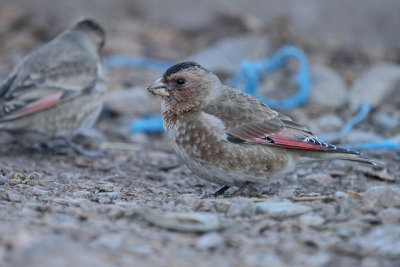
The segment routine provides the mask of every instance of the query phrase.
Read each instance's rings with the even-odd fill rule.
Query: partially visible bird
[[[376,165],[376,162],[361,157],[359,153],[322,142],[304,126],[295,123],[290,118],[271,109],[261,101],[243,92],[222,84],[216,75],[194,62],[184,62],[175,65],[166,70],[162,77],[146,89],[156,95],[162,96],[162,106],[161,110],[165,129],[172,142],[176,152],[193,173],[204,179],[225,186],[215,193],[222,194],[231,186],[239,186],[239,192],[252,183],[265,183],[270,178],[278,177],[295,169],[297,163],[318,160],[341,159],[361,162]]]
[[[51,41],[24,57],[15,67],[4,81],[0,85],[0,131],[5,131],[15,134],[24,144],[45,143],[55,138],[64,138],[69,139],[77,133],[92,126],[100,113],[103,96],[106,91],[105,78],[103,74],[101,59],[101,54],[105,41],[105,32],[101,26],[91,18],[84,18],[57,36]]]

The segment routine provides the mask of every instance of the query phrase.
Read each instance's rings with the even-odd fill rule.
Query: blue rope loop
[[[243,91],[256,97],[272,108],[277,109],[288,109],[297,107],[305,103],[309,98],[311,91],[311,81],[309,71],[309,64],[306,55],[300,50],[293,46],[287,45],[279,49],[277,53],[262,61],[255,62],[243,61],[241,65],[241,70],[229,83],[231,86],[236,87],[241,83],[245,84]],[[267,99],[261,96],[258,91],[261,73],[271,73],[284,66],[290,58],[296,59],[299,63],[299,67],[296,74],[296,81],[298,85],[298,91],[292,96],[281,100]]]

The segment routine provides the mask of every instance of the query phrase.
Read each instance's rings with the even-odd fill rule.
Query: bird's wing
[[[97,73],[99,67],[94,59],[88,57],[82,56],[79,60],[72,58],[59,64],[46,69],[25,68],[22,65],[11,77],[1,84],[0,91],[0,121],[13,119],[33,113],[51,107],[75,97],[89,92],[94,89],[98,79]]]
[[[205,108],[204,111],[217,117],[223,121],[226,127],[227,140],[234,143],[241,144],[254,144],[281,147],[292,149],[346,153],[355,154],[356,152],[334,146],[321,141],[309,130],[304,126],[293,122],[290,118],[279,113],[271,109],[259,100],[249,95],[234,89],[224,88],[224,92],[222,100]]]

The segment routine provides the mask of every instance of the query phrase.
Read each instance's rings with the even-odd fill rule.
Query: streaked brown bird
[[[101,60],[101,52],[105,42],[105,33],[102,27],[92,19],[87,18],[80,21],[57,36],[51,41],[23,58],[0,85],[0,130],[14,133],[22,143],[47,143],[50,139],[61,138],[69,139],[76,134],[92,126],[99,115],[102,105],[102,100],[106,90]]]
[[[261,101],[243,92],[222,84],[216,75],[194,62],[184,62],[175,65],[166,70],[162,77],[146,89],[156,95],[162,96],[162,106],[161,110],[165,129],[172,142],[176,152],[193,173],[204,179],[224,186],[215,195],[223,194],[230,186],[237,186],[240,194],[249,184],[267,182],[269,178],[275,178],[293,170],[297,163],[306,162],[313,160],[341,159],[361,162],[376,165],[376,162],[361,157],[358,152],[334,146],[318,140],[316,136],[305,127],[294,122],[290,118],[271,109]]]

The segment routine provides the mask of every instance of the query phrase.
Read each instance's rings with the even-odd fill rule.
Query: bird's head
[[[105,32],[98,22],[90,18],[86,18],[79,20],[72,28],[72,30],[76,31],[81,32],[87,36],[98,48],[99,53],[100,52],[104,46],[105,42]]]
[[[171,112],[178,114],[181,114],[190,111],[199,110],[206,105],[215,100],[218,95],[221,84],[217,76],[195,62],[183,62],[173,66],[166,70],[162,77],[157,80],[146,89],[154,95],[158,95],[163,97],[165,107]]]

